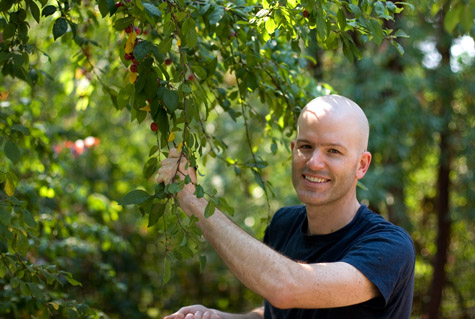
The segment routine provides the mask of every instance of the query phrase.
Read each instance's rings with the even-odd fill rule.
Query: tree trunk
[[[442,57],[437,75],[436,84],[434,88],[439,95],[439,104],[435,106],[435,111],[443,120],[443,125],[440,132],[440,140],[439,144],[440,152],[437,181],[437,197],[436,201],[437,225],[437,236],[436,243],[437,251],[433,263],[433,276],[429,293],[430,298],[427,304],[423,318],[432,319],[439,319],[443,293],[447,281],[445,268],[447,262],[451,237],[451,227],[452,223],[450,213],[450,178],[452,155],[452,147],[451,143],[452,135],[449,125],[452,116],[453,84],[453,75],[450,69],[450,50],[452,43],[452,37],[446,33],[443,26],[444,14],[448,8],[447,5],[440,13],[439,22],[437,25],[437,48]]]

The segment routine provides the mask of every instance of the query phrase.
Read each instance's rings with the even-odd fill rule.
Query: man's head
[[[371,155],[367,150],[369,131],[368,121],[362,109],[354,102],[344,97],[336,95],[330,95],[317,98],[308,103],[302,111],[299,117],[297,127],[297,137],[292,143],[292,181],[300,199],[307,205],[323,205],[352,199],[356,199],[356,181],[364,176],[369,166],[371,159]]]

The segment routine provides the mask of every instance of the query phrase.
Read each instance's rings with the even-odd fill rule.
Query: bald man
[[[177,196],[181,207],[187,214],[196,216],[199,220],[197,224],[204,235],[233,273],[249,288],[264,298],[264,306],[244,314],[232,314],[198,305],[184,307],[165,319],[286,318],[370,319],[374,318],[409,319],[412,305],[415,255],[412,240],[404,230],[388,222],[358,202],[356,195],[357,181],[365,176],[371,161],[371,154],[367,151],[369,127],[365,114],[357,104],[343,96],[331,95],[314,99],[304,107],[298,119],[296,139],[291,142],[292,156],[292,181],[299,199],[304,205],[282,208],[277,211],[266,231],[263,243],[253,238],[237,226],[217,209],[211,217],[203,218],[207,200],[195,197],[193,183],[188,184]],[[180,178],[188,174],[196,184],[196,175],[193,169],[185,169],[187,161],[174,150],[162,163],[157,181],[169,183],[173,179],[178,167]]]

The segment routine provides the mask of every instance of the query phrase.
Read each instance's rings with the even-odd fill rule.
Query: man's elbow
[[[273,306],[280,309],[285,309],[296,308],[298,307],[297,300],[296,296],[298,295],[296,292],[295,286],[289,282],[282,281],[280,285],[272,290],[269,294],[268,298],[266,298],[269,303]]]

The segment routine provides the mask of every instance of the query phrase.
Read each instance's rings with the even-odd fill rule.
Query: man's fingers
[[[170,149],[168,157],[171,158],[176,158],[180,157],[180,152],[178,152],[176,148],[171,148],[173,149]]]

